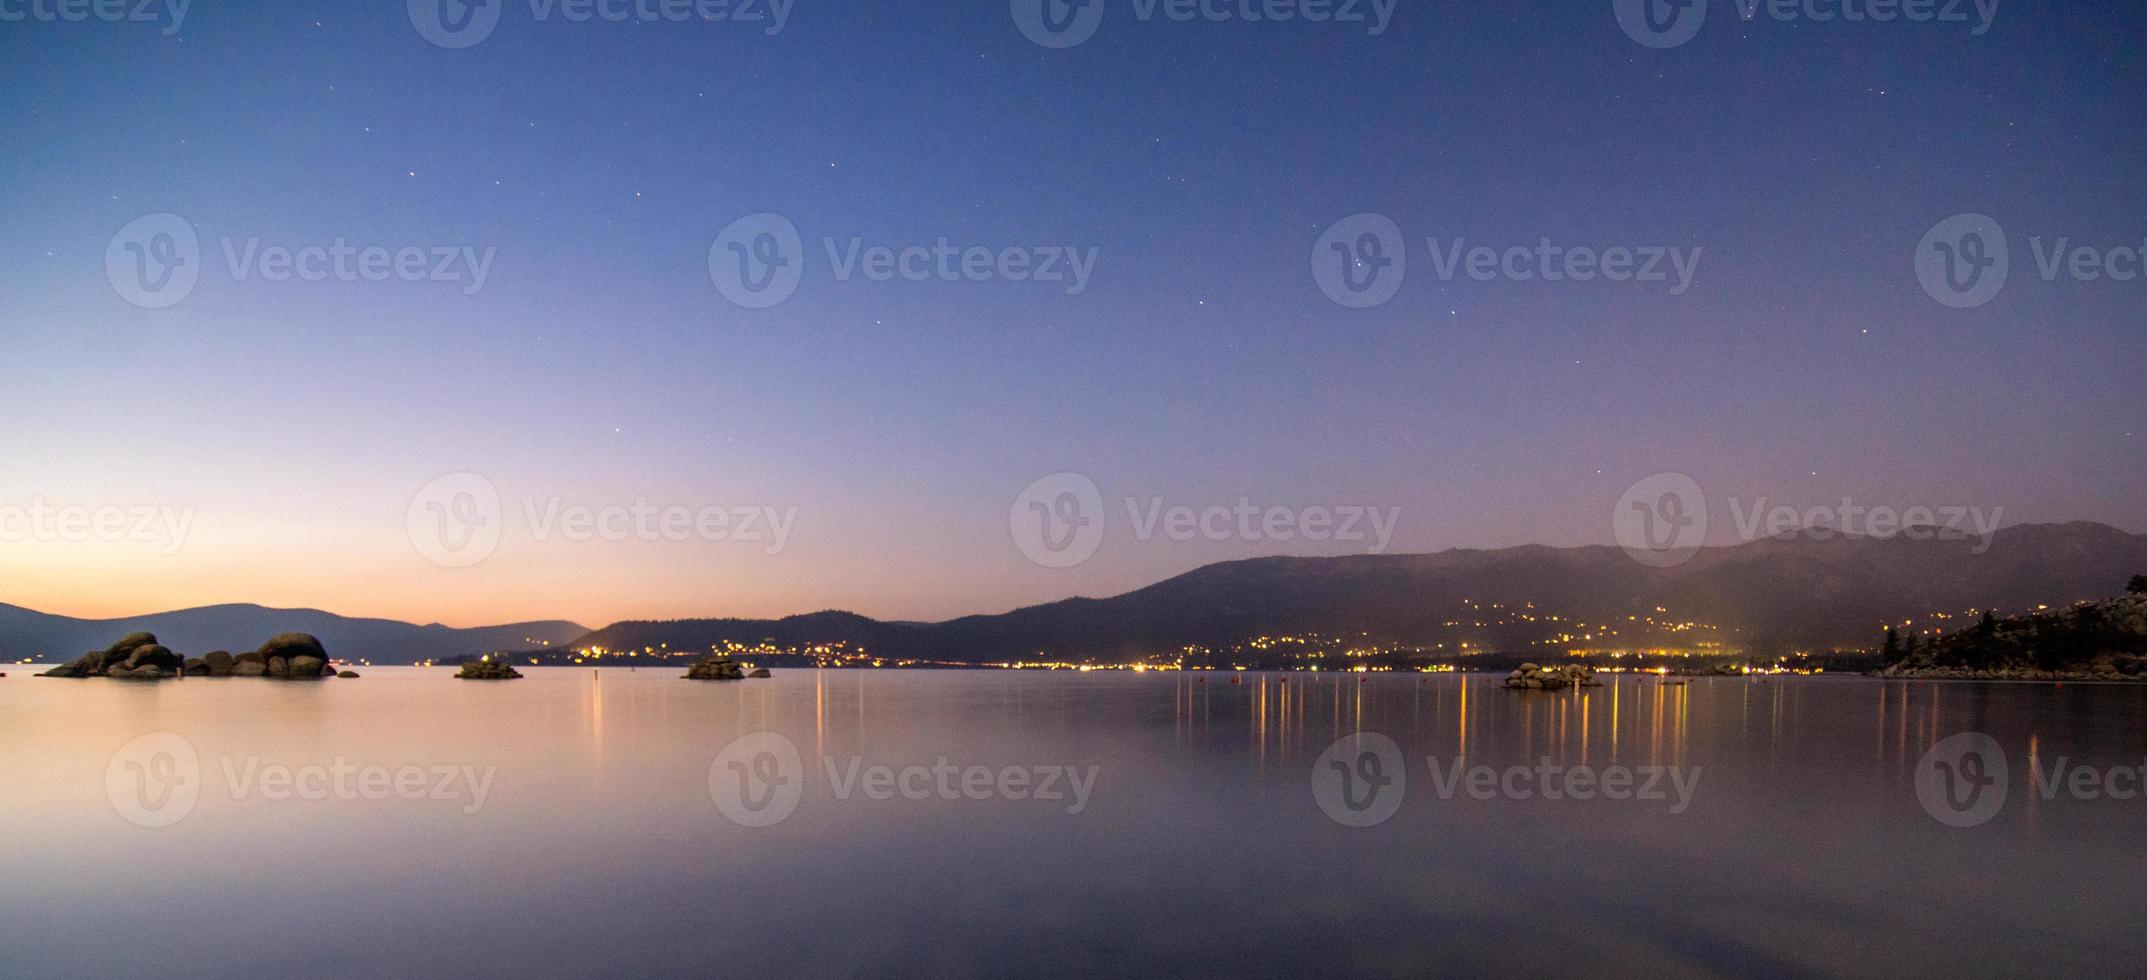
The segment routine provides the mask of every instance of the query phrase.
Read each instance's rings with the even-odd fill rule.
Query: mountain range
[[[250,651],[281,632],[313,633],[337,659],[392,664],[451,659],[497,650],[526,649],[567,643],[589,632],[586,626],[566,621],[547,621],[469,628],[413,624],[394,620],[348,617],[313,609],[277,609],[248,604],[218,605],[115,619],[94,620],[60,616],[0,603],[0,659],[63,662],[134,632],[153,632],[162,644],[189,657],[219,649],[234,652]]]
[[[991,663],[1013,660],[1123,662],[1174,655],[1188,647],[1228,650],[1262,638],[1285,637],[1458,652],[1639,648],[1669,646],[1755,650],[1875,647],[1883,627],[1911,620],[1934,630],[1972,621],[1970,610],[2020,611],[2115,595],[2132,575],[2147,573],[2147,537],[2100,524],[2081,522],[2007,527],[1985,540],[1930,531],[1874,539],[1812,529],[1701,552],[1673,568],[1649,568],[1612,546],[1454,550],[1429,554],[1259,558],[1213,564],[1119,596],[1080,598],[936,623],[888,622],[836,610],[778,619],[706,619],[619,622],[592,632],[572,622],[551,621],[462,629],[248,605],[224,605],[111,620],[82,620],[0,605],[0,659],[65,659],[139,629],[190,655],[212,649],[248,649],[278,632],[312,632],[339,658],[385,663],[446,660],[504,650],[579,649],[695,651],[727,643],[795,648],[838,643],[891,660]]]
[[[932,624],[888,623],[837,611],[767,621],[727,619],[616,623],[573,642],[573,648],[693,650],[727,642],[788,647],[842,641],[888,658],[972,662],[1019,660],[1119,662],[1172,655],[1190,645],[1220,650],[1261,637],[1319,636],[1460,652],[1715,644],[1760,650],[1876,646],[1883,626],[1914,618],[1937,628],[1975,609],[2019,610],[2110,596],[2147,568],[2147,536],[2085,522],[2010,527],[1984,540],[1928,529],[1879,539],[1815,529],[1705,550],[1670,569],[1643,566],[1617,547],[1520,547],[1425,554],[1261,558],[1213,564],[1120,596],[1080,598]]]

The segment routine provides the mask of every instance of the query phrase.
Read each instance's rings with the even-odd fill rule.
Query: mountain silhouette
[[[249,604],[218,605],[114,619],[94,620],[54,615],[0,603],[0,659],[12,661],[27,658],[45,662],[71,660],[86,651],[104,648],[122,636],[139,631],[153,632],[164,645],[189,657],[217,649],[238,652],[254,649],[281,632],[313,633],[335,658],[396,665],[469,656],[500,650],[520,650],[564,643],[586,633],[588,628],[571,622],[549,621],[458,629],[435,624],[421,626],[394,620],[346,617],[314,609],[275,609]]]
[[[1672,568],[1645,567],[1616,547],[1519,547],[1409,555],[1258,558],[1210,565],[1109,599],[1080,598],[932,624],[886,623],[839,611],[773,620],[726,619],[618,622],[572,642],[571,647],[700,649],[726,642],[791,646],[842,641],[888,658],[970,662],[1057,660],[1111,662],[1172,655],[1189,645],[1220,649],[1261,636],[1317,634],[1390,643],[1526,653],[1568,633],[1588,637],[1608,625],[1618,632],[1608,645],[1715,641],[1752,650],[1876,646],[1885,623],[1973,609],[2019,610],[2109,596],[2147,568],[2147,537],[2096,523],[2011,526],[1988,541],[1926,528],[1881,539],[1813,529],[1707,550]],[[1651,628],[1646,620],[1704,626]],[[1599,639],[1566,646],[1606,645]]]

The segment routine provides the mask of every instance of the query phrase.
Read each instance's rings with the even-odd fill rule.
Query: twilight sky
[[[52,0],[0,1],[0,329],[0,601],[91,617],[238,600],[462,625],[555,616],[585,621],[847,610],[924,620],[1128,589],[1220,559],[1378,549],[1369,519],[1341,541],[1322,520],[1361,506],[1392,518],[1385,551],[1611,542],[1621,495],[1655,473],[1687,473],[1705,494],[1712,543],[1741,538],[1734,515],[1781,504],[1972,508],[2011,523],[2091,519],[2147,533],[2147,9],[2136,2],[2004,3],[1989,23],[1875,23],[1716,0],[1690,43],[1655,49],[1628,37],[1609,3],[1396,5],[1389,24],[1143,19],[1132,0],[1105,0],[1094,37],[1064,49],[1032,43],[1007,2],[904,4],[796,0],[783,23],[693,22],[577,21],[550,0],[492,0],[493,33],[462,49],[428,42],[415,3],[193,2],[181,23],[67,22]],[[1546,282],[1520,257],[1478,278],[1441,257],[1474,246],[1696,251],[1688,282]],[[2006,285],[1980,306],[1943,305],[1917,277],[1926,232],[1964,212],[1990,216],[2010,243]],[[1362,212],[1391,218],[1407,257],[1391,299],[1360,309],[1330,300],[1315,275],[1331,224]],[[1016,528],[1035,480],[1066,472],[1094,483],[1102,538],[1083,562],[1031,561]],[[720,273],[733,244],[795,263],[796,292],[764,309],[734,303]],[[941,241],[990,260],[877,281],[869,250]],[[316,256],[313,275],[277,275],[276,252],[337,244],[421,250],[414,266]],[[1001,256],[1037,270],[1063,246],[1094,259],[1082,283],[1011,278]],[[1239,504],[1263,515],[1173,535],[1153,513]],[[136,304],[173,255],[198,279],[170,306]],[[764,212],[798,229],[797,253],[758,235]],[[2092,251],[2045,274],[2038,259],[2059,241]],[[191,254],[153,220],[168,212],[198,239]],[[575,533],[577,509],[610,530]]]

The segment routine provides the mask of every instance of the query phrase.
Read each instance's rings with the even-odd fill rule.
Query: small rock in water
[[[1528,663],[1515,670],[1504,680],[1503,687],[1515,690],[1540,690],[1551,691],[1562,690],[1572,687],[1589,687],[1602,686],[1601,682],[1595,679],[1592,668],[1579,664],[1562,667],[1546,667]]]
[[[683,677],[687,679],[706,680],[730,680],[741,679],[746,676],[743,668],[726,655],[713,655],[693,664]]]
[[[483,659],[462,664],[457,679],[497,680],[518,679],[523,676],[511,666],[502,661],[495,660],[488,656]]]

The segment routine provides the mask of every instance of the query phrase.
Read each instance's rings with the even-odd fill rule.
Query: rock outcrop
[[[104,650],[90,652],[74,661],[46,671],[42,676],[79,678],[96,677],[131,680],[156,680],[179,677],[260,676],[312,679],[336,675],[319,640],[306,634],[285,634],[269,641],[261,651],[234,656],[225,651],[214,651],[199,658],[186,658],[159,644],[153,634],[135,632]]]
[[[683,679],[706,680],[731,680],[742,679],[746,676],[744,668],[728,656],[717,654],[703,659],[691,665]]]
[[[1876,674],[1886,678],[2000,681],[2147,681],[2147,594],[2138,594],[2002,619],[1988,618],[1975,627],[1928,639],[1912,637],[1904,647],[1888,643],[1885,666]]]
[[[1591,687],[1602,686],[1601,682],[1595,679],[1592,668],[1578,664],[1546,667],[1528,663],[1513,671],[1504,682],[1503,687],[1516,690],[1540,690],[1553,691],[1576,687]]]
[[[523,675],[505,662],[488,655],[483,659],[464,663],[457,675],[457,679],[498,680],[520,679]]]

